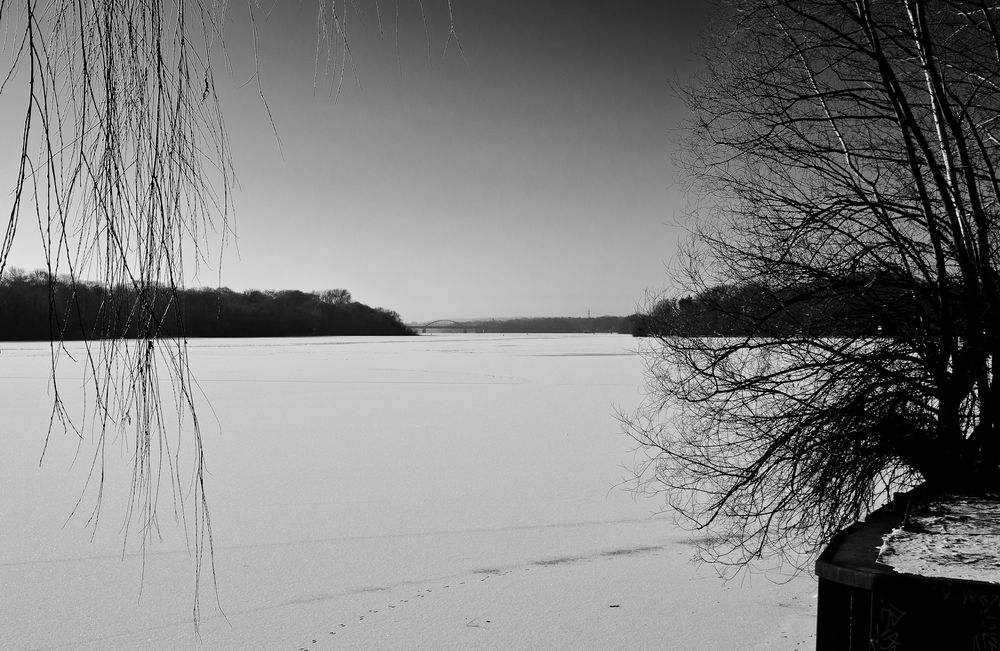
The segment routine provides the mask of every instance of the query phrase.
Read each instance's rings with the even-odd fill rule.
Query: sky
[[[684,233],[685,200],[674,179],[675,140],[686,111],[670,88],[698,64],[692,49],[705,25],[704,3],[693,0],[506,0],[452,1],[456,40],[449,37],[449,10],[444,0],[425,0],[423,19],[417,2],[399,2],[398,49],[393,29],[395,4],[382,1],[377,16],[374,3],[358,1],[361,14],[349,9],[347,30],[353,65],[338,84],[339,68],[327,70],[323,51],[317,76],[317,2],[253,2],[257,32],[257,69],[266,107],[252,78],[255,67],[248,4],[232,3],[226,35],[231,70],[216,71],[237,177],[233,238],[223,253],[186,281],[193,286],[223,285],[235,290],[348,288],[356,300],[397,311],[408,323],[447,318],[629,314],[669,283],[666,270]],[[44,266],[35,232],[23,228],[9,264],[31,269]]]

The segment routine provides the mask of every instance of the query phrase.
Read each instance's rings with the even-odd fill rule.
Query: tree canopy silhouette
[[[680,301],[647,315],[646,326],[658,339],[644,349],[651,375],[646,405],[624,421],[646,455],[638,470],[639,482],[650,491],[666,491],[670,504],[694,524],[712,530],[705,558],[742,567],[772,553],[792,559],[817,550],[833,533],[868,513],[889,491],[923,482],[938,491],[981,491],[1000,488],[1000,366],[1000,293],[997,272],[1000,225],[1000,27],[1000,8],[982,1],[744,0],[734,2],[705,49],[705,74],[684,92],[693,114],[684,163],[699,210],[676,280],[734,327],[695,333],[669,328],[666,317],[695,307]],[[741,308],[733,289],[752,290],[755,309]]]
[[[300,336],[411,335],[415,333],[401,322],[397,313],[350,300],[350,293],[342,289],[311,293],[294,290],[236,292],[227,288],[203,288],[199,289],[178,289],[170,295],[164,292],[154,304],[156,312],[166,317],[158,334],[159,338],[194,337],[267,337]],[[97,282],[72,282],[67,278],[51,280],[43,270],[26,274],[15,269],[10,269],[0,277],[0,341],[47,340],[52,332],[58,332],[61,341],[102,339],[110,319],[116,323],[115,335],[135,339],[140,333],[138,326],[125,311],[136,299],[130,286],[108,288]],[[338,300],[326,300],[332,293]]]

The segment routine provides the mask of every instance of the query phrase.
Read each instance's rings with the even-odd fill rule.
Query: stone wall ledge
[[[1000,649],[1000,585],[981,581],[932,577],[901,573],[877,561],[884,537],[903,524],[904,515],[914,502],[923,502],[926,498],[918,491],[897,497],[894,504],[875,511],[862,523],[857,523],[839,533],[816,561],[815,570],[819,580],[817,631],[817,647],[818,651],[891,649]],[[1000,548],[994,551],[1000,558]]]

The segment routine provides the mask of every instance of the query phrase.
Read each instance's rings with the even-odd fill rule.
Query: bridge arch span
[[[450,319],[438,319],[415,327],[422,332],[426,332],[428,328],[433,329],[461,329],[466,333],[471,326],[468,324]]]

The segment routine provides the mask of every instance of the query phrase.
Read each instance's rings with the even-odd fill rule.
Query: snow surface
[[[190,345],[193,369],[215,412],[202,407],[220,612],[210,587],[203,589],[201,642],[191,623],[195,563],[168,501],[160,507],[161,539],[141,558],[135,538],[122,545],[122,501],[129,484],[129,462],[110,445],[103,518],[96,532],[85,526],[89,507],[66,521],[80,492],[93,449],[88,439],[78,447],[75,435],[55,433],[39,466],[50,409],[48,345],[0,344],[0,419],[4,443],[0,471],[0,648],[150,649],[343,648],[603,648],[712,649],[813,647],[816,582],[807,576],[780,583],[780,575],[724,584],[709,567],[692,564],[694,536],[656,512],[661,504],[637,499],[618,485],[632,462],[631,444],[614,419],[614,405],[629,410],[641,399],[642,367],[632,338],[620,336],[542,336],[438,335],[395,339],[196,340]],[[80,370],[66,364],[59,371],[66,400],[79,393]]]
[[[934,500],[918,515],[911,516],[907,529],[897,528],[886,534],[877,560],[899,572],[929,577],[958,579],[1000,583],[1000,500],[997,495],[986,498],[944,496]]]

